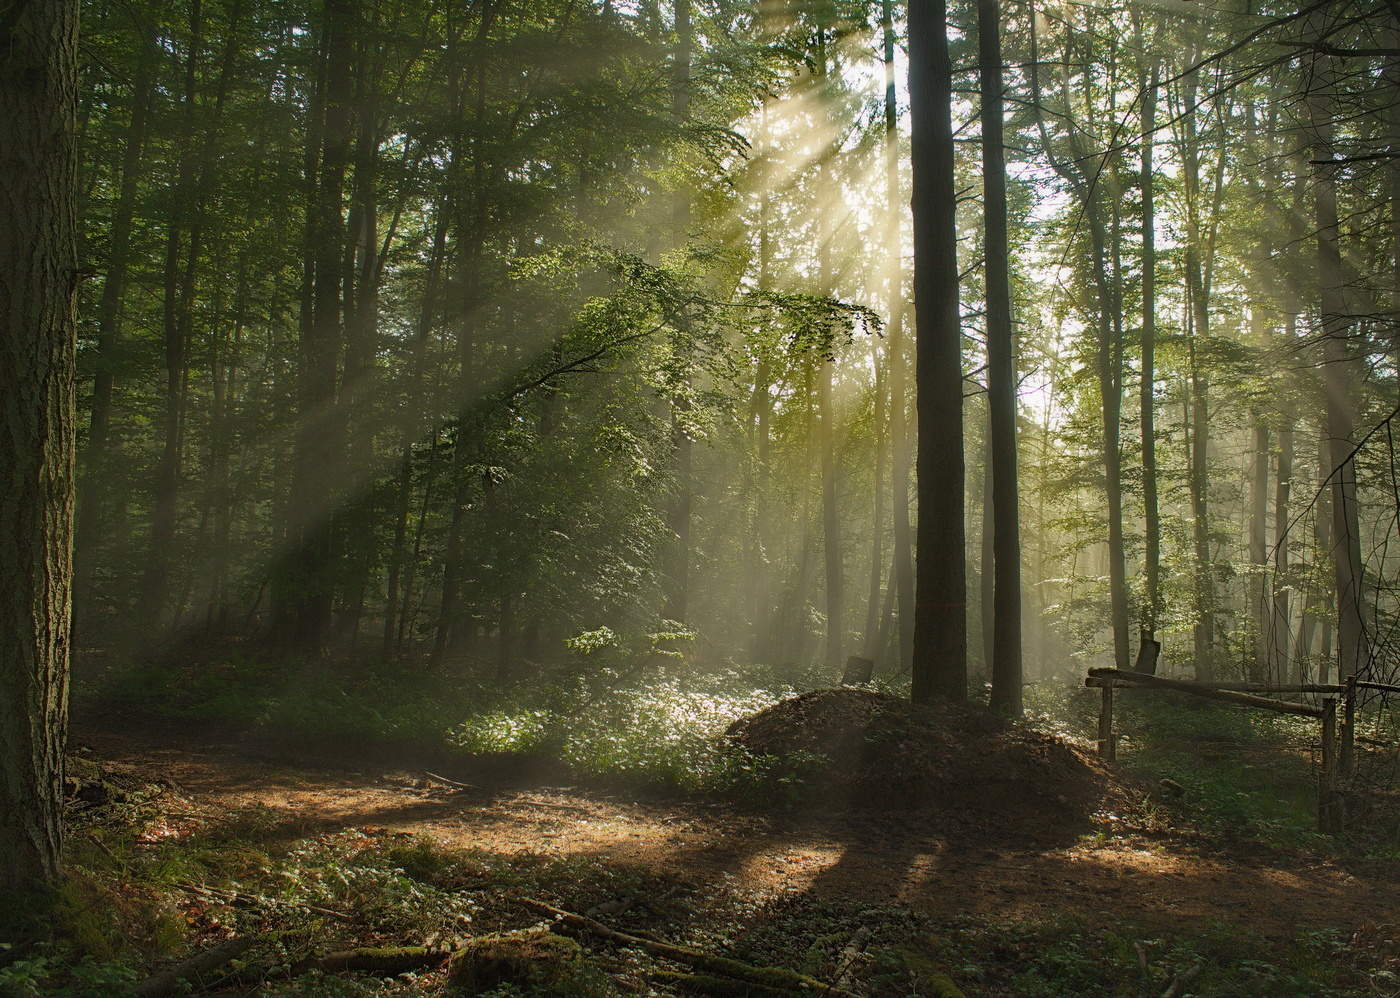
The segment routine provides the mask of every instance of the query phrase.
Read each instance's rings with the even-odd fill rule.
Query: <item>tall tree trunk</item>
[[[1209,346],[1211,334],[1211,294],[1213,279],[1215,241],[1219,223],[1225,161],[1224,151],[1217,151],[1208,232],[1204,228],[1201,215],[1200,148],[1195,110],[1198,79],[1195,70],[1185,76],[1182,83],[1182,133],[1183,189],[1186,205],[1186,240],[1184,259],[1190,333],[1188,340],[1191,394],[1190,417],[1191,428],[1190,483],[1193,529],[1195,596],[1195,624],[1193,631],[1196,679],[1206,681],[1214,677],[1216,605],[1213,566],[1210,553],[1209,519],[1210,375],[1201,351]],[[1188,55],[1188,62],[1195,63],[1194,52]]]
[[[1053,168],[1070,186],[1082,206],[1088,231],[1090,260],[1094,288],[1097,335],[1095,368],[1101,397],[1101,451],[1104,475],[1111,630],[1113,637],[1115,662],[1119,668],[1129,668],[1128,611],[1122,509],[1121,442],[1122,369],[1119,301],[1116,290],[1119,274],[1109,274],[1109,253],[1117,254],[1117,245],[1110,245],[1110,233],[1104,205],[1104,175],[1112,177],[1111,150],[1095,154],[1072,128],[1066,140],[1071,157],[1067,163],[1056,156],[1045,120],[1039,81],[1037,34],[1031,30],[1032,65],[1031,76],[1032,96],[1043,146]],[[1069,72],[1062,62],[1061,75],[1066,120],[1072,120]],[[1091,172],[1090,166],[1098,162],[1100,168]]]
[[[1208,681],[1213,675],[1213,646],[1214,616],[1213,580],[1209,554],[1207,461],[1209,440],[1208,413],[1208,379],[1199,356],[1200,324],[1196,318],[1188,317],[1190,325],[1188,337],[1189,431],[1188,480],[1192,521],[1194,621],[1193,630],[1194,671],[1198,681]],[[1190,275],[1199,272],[1187,247],[1188,299],[1194,302],[1200,293]],[[1200,307],[1192,305],[1193,312],[1199,316]]]
[[[1016,415],[1017,401],[1010,279],[1003,113],[1003,76],[999,0],[978,0],[978,21],[983,162],[988,402],[990,413],[990,453],[992,469],[995,579],[991,706],[1001,714],[1018,718],[1022,712],[1021,566]]]
[[[896,36],[893,19],[893,0],[881,0],[881,17],[885,90],[883,145],[887,207],[886,242],[890,248],[888,294],[888,363],[893,529],[892,576],[897,595],[899,634],[899,668],[908,667],[912,661],[915,613],[915,588],[913,554],[913,532],[910,517],[909,490],[911,460],[907,432],[905,318],[902,221],[906,203],[901,199],[895,65]]]
[[[1270,675],[1270,660],[1271,645],[1266,636],[1270,611],[1269,586],[1267,575],[1267,546],[1268,475],[1270,460],[1270,439],[1269,428],[1262,415],[1256,411],[1253,415],[1252,444],[1252,471],[1249,498],[1250,509],[1248,526],[1249,540],[1249,557],[1255,580],[1251,596],[1253,624],[1252,659],[1252,676],[1259,682],[1268,682]]]
[[[320,135],[320,152],[315,170],[315,188],[309,210],[307,254],[311,264],[310,313],[301,335],[299,382],[300,407],[290,500],[291,529],[285,588],[291,611],[286,638],[294,648],[308,655],[319,655],[324,649],[331,620],[336,570],[335,534],[331,524],[342,493],[345,456],[343,434],[337,408],[338,363],[344,337],[341,301],[345,231],[342,201],[352,142],[351,106],[353,98],[353,33],[359,9],[357,0],[324,0],[325,78],[321,127],[310,132]]]
[[[63,758],[67,732],[76,428],[75,393],[77,245],[75,140],[78,78],[78,3],[55,1],[10,5],[0,17],[0,202],[8,206],[0,228],[0,524],[0,756],[0,895],[20,905],[19,891],[55,882],[60,867]]]
[[[1269,636],[1272,649],[1272,656],[1280,681],[1285,683],[1289,675],[1290,599],[1290,563],[1288,530],[1289,526],[1291,481],[1293,473],[1294,447],[1294,415],[1290,406],[1285,405],[1278,431],[1279,444],[1274,495],[1274,590]],[[1290,343],[1293,339],[1291,331],[1287,339]]]
[[[409,512],[412,490],[413,450],[422,428],[421,421],[416,415],[424,409],[427,400],[423,397],[424,377],[428,341],[436,316],[441,270],[444,256],[449,212],[440,206],[436,214],[424,288],[414,340],[407,392],[407,410],[415,416],[405,420],[395,485],[393,541],[389,555],[383,636],[383,649],[386,657],[396,657],[399,645],[398,603],[405,567]]]
[[[203,42],[202,4],[197,0],[190,4],[190,39],[185,63],[182,131],[175,146],[180,168],[167,226],[163,288],[163,319],[165,374],[164,408],[161,419],[162,448],[156,471],[149,549],[142,579],[139,618],[157,623],[168,602],[170,569],[175,554],[182,447],[189,322],[185,314],[190,302],[180,271],[183,253],[187,278],[192,282],[198,247],[190,237],[196,211],[196,164],[192,149],[195,137],[198,62]]]
[[[875,378],[873,408],[874,442],[873,494],[871,560],[867,601],[867,614],[863,639],[863,655],[875,663],[880,656],[879,636],[880,628],[881,593],[884,570],[884,517],[886,500],[884,487],[886,470],[885,451],[886,404],[885,389],[887,380],[886,367],[881,361],[878,339],[871,337],[871,361]]]
[[[833,401],[833,361],[821,360],[818,380],[817,401],[820,436],[824,570],[826,609],[826,636],[824,658],[827,665],[837,668],[844,664],[844,570],[837,488],[837,462],[835,448],[835,411]]]
[[[1335,166],[1327,165],[1334,157],[1330,101],[1323,92],[1310,92],[1308,105],[1313,141],[1313,161],[1318,164],[1314,188],[1317,234],[1317,260],[1321,293],[1320,312],[1324,359],[1323,371],[1332,499],[1332,554],[1335,585],[1338,649],[1338,680],[1344,680],[1369,667],[1369,640],[1366,631],[1355,461],[1352,456],[1358,359],[1348,338],[1353,334],[1353,322],[1348,313],[1340,248]],[[1331,56],[1318,56],[1323,85],[1335,74]]]
[[[844,563],[838,488],[839,473],[836,450],[836,421],[833,390],[836,345],[833,341],[831,358],[821,358],[816,401],[819,416],[824,570],[824,587],[826,607],[826,634],[824,657],[828,666],[839,670],[844,664]],[[828,206],[819,216],[817,248],[819,293],[830,297],[836,292],[832,253],[835,234],[834,205],[838,204],[836,183],[832,175],[831,161],[839,151],[834,143],[823,151],[818,164],[818,190]],[[827,107],[827,88],[832,69],[828,56],[827,28],[819,27],[817,36],[816,71],[817,95],[822,109]]]
[[[1139,404],[1144,508],[1144,596],[1140,627],[1140,662],[1156,664],[1156,628],[1161,609],[1160,576],[1161,534],[1158,494],[1155,428],[1156,262],[1155,221],[1155,175],[1153,161],[1159,67],[1154,63],[1149,80],[1143,90],[1143,132],[1140,183],[1142,194],[1142,292],[1141,375]],[[1143,647],[1150,649],[1145,656],[1142,652]]]
[[[990,414],[984,430],[980,484],[974,479],[970,487],[972,508],[980,515],[980,546],[977,581],[979,592],[979,626],[984,668],[990,673],[994,656],[995,584],[995,523],[992,506],[994,468],[991,450]]]
[[[772,575],[772,545],[769,505],[772,480],[770,461],[771,423],[774,406],[771,391],[773,377],[770,345],[765,336],[759,344],[750,409],[750,422],[755,436],[753,457],[755,473],[751,520],[753,547],[750,568],[752,584],[750,657],[756,662],[768,659],[773,652],[771,591]],[[772,152],[767,99],[762,104],[758,146],[759,180],[760,186],[757,287],[760,292],[769,291],[771,286]]]
[[[95,371],[88,436],[81,461],[83,481],[76,525],[74,597],[75,616],[95,613],[93,582],[98,546],[103,535],[105,503],[104,487],[113,456],[110,434],[112,406],[121,339],[121,312],[131,255],[131,239],[143,151],[159,53],[153,41],[142,32],[136,74],[133,84],[131,117],[124,146],[117,199],[112,216],[106,275],[98,308]],[[75,635],[81,621],[75,620]]]
[[[675,466],[675,493],[668,514],[673,546],[667,575],[669,584],[665,613],[669,619],[684,622],[688,616],[691,562],[691,526],[694,496],[693,465],[693,443],[684,418],[684,407],[673,404],[673,442]],[[689,119],[693,36],[691,18],[691,0],[675,0],[675,46],[672,85],[672,112],[678,126]],[[686,246],[691,218],[691,194],[683,180],[674,200],[672,225],[677,245]]]
[[[947,38],[946,0],[913,0],[909,9],[910,90],[913,179],[914,286],[918,328],[916,372],[918,399],[918,516],[916,613],[911,692],[916,703],[939,697],[961,702],[967,693],[966,574],[961,346],[957,256],[954,150],[951,122],[951,66]]]
[[[375,416],[373,412],[375,361],[379,335],[378,319],[381,264],[379,259],[378,190],[380,130],[377,93],[379,66],[362,51],[356,104],[359,117],[355,148],[351,214],[346,250],[349,263],[345,276],[346,341],[342,420],[347,434],[349,471],[355,489],[343,513],[340,546],[344,553],[344,628],[353,647],[358,635],[370,576],[376,556],[376,467],[374,447]]]

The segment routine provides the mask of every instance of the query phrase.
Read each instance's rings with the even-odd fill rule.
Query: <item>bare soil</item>
[[[252,752],[248,746],[185,736],[85,731],[76,735],[112,773],[173,785],[188,809],[166,815],[141,834],[178,837],[193,823],[205,827],[254,807],[289,841],[311,834],[355,828],[426,836],[445,846],[508,856],[579,857],[630,867],[726,905],[775,906],[800,898],[904,903],[935,918],[969,915],[1032,921],[1066,914],[1103,928],[1132,924],[1165,932],[1197,930],[1215,921],[1247,928],[1265,937],[1283,939],[1309,929],[1355,930],[1400,909],[1400,872],[1392,868],[1354,869],[1304,854],[1208,851],[1186,831],[1143,831],[1120,812],[1134,805],[1133,790],[1111,789],[1102,772],[1085,761],[1088,782],[1104,790],[1093,810],[1068,794],[1058,816],[1040,796],[1020,815],[1007,793],[996,793],[986,808],[967,807],[964,793],[956,808],[869,812],[834,799],[820,814],[761,814],[694,800],[639,800],[587,788],[559,786],[526,773],[477,773],[462,768],[436,776],[417,768],[293,763]]]

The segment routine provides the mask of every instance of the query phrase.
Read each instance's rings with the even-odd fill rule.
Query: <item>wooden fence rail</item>
[[[1116,688],[1136,688],[1183,693],[1233,705],[1319,719],[1321,723],[1321,778],[1319,787],[1318,820],[1320,831],[1339,832],[1343,826],[1343,800],[1338,787],[1351,776],[1354,759],[1356,691],[1361,688],[1400,692],[1400,687],[1349,679],[1344,685],[1306,684],[1267,686],[1261,684],[1198,682],[1173,679],[1112,668],[1090,668],[1085,682],[1086,686],[1100,689],[1102,696],[1098,728],[1098,752],[1109,761],[1116,760],[1116,739],[1113,729],[1113,714]],[[1322,706],[1268,698],[1265,694],[1304,694],[1322,694]],[[1338,751],[1337,701],[1343,700],[1343,713]]]

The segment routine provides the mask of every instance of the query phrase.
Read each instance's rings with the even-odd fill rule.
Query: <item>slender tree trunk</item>
[[[879,659],[880,604],[884,567],[884,517],[886,500],[884,487],[886,470],[885,451],[885,432],[886,420],[885,387],[887,379],[885,368],[881,361],[877,338],[871,338],[871,361],[875,376],[873,412],[873,421],[875,428],[874,451],[871,563],[867,599],[867,614],[863,641],[864,655],[873,662]]]
[[[1144,508],[1144,597],[1140,629],[1140,658],[1156,663],[1155,648],[1146,657],[1141,654],[1141,647],[1156,645],[1156,628],[1161,609],[1160,576],[1161,534],[1158,494],[1155,427],[1156,263],[1155,223],[1155,175],[1153,162],[1159,68],[1154,64],[1149,82],[1143,91],[1143,138],[1140,180],[1143,218],[1142,277],[1141,381],[1139,402]]]
[[[771,569],[772,545],[769,507],[772,478],[770,462],[771,421],[773,412],[771,385],[773,379],[770,346],[766,337],[760,342],[750,409],[750,419],[754,434],[754,493],[752,500],[751,530],[753,535],[753,554],[749,568],[753,585],[750,655],[754,661],[763,661],[771,655],[774,647],[770,631],[772,623]],[[757,288],[761,292],[770,290],[772,189],[771,157],[772,153],[768,116],[768,103],[765,99],[762,107],[758,147],[760,186]]]
[[[117,200],[113,210],[106,275],[98,308],[95,371],[88,436],[81,461],[83,480],[76,527],[74,596],[75,616],[94,613],[93,575],[104,525],[106,475],[111,466],[112,448],[110,433],[112,407],[121,340],[121,312],[131,255],[131,240],[142,157],[159,52],[151,39],[142,35],[132,95],[132,110],[124,147]]]
[[[1189,484],[1194,560],[1194,608],[1193,643],[1195,675],[1198,681],[1208,681],[1213,675],[1214,603],[1212,569],[1209,556],[1207,459],[1209,438],[1207,393],[1208,381],[1199,357],[1200,323],[1192,317],[1188,345],[1189,385]],[[1193,291],[1196,282],[1191,281],[1187,296],[1193,300],[1199,296],[1199,291]],[[1194,272],[1191,251],[1187,249],[1188,275]],[[1193,309],[1199,314],[1200,306]]]
[[[0,525],[0,753],[0,897],[20,905],[19,891],[52,883],[58,878],[61,850],[63,756],[67,732],[76,428],[75,393],[77,245],[75,140],[78,78],[78,3],[53,1],[10,5],[0,21],[0,201],[8,207],[0,231]]]
[[[844,562],[840,512],[833,384],[836,346],[833,342],[832,356],[820,359],[816,401],[818,416],[821,471],[825,609],[826,615],[825,664],[838,671],[844,664]],[[817,229],[818,293],[829,297],[835,293],[835,277],[832,257],[836,223],[832,216],[838,203],[836,183],[832,175],[831,161],[839,151],[833,143],[819,158],[817,188],[827,206],[820,214]],[[827,88],[832,69],[828,56],[827,28],[820,27],[817,35],[815,80],[820,108],[827,108]]]
[[[693,442],[685,425],[684,408],[673,406],[673,438],[676,490],[668,515],[673,541],[668,577],[669,586],[665,612],[668,619],[683,622],[688,617],[691,561],[691,531],[694,496],[693,465]],[[672,85],[672,114],[679,125],[689,119],[693,36],[691,21],[691,0],[675,0],[675,25],[676,37]],[[683,182],[675,197],[672,224],[677,245],[686,245],[691,218],[691,195]]]
[[[899,634],[899,668],[908,667],[912,660],[915,612],[915,587],[913,557],[913,533],[910,517],[909,488],[911,464],[907,430],[905,320],[902,219],[906,207],[900,193],[895,60],[896,37],[893,20],[893,0],[881,0],[881,14],[885,89],[883,146],[888,219],[885,238],[890,249],[888,295],[888,375],[892,477],[891,490],[893,521],[893,581],[897,594]]]
[[[394,536],[388,560],[383,645],[385,657],[395,657],[399,646],[398,602],[405,565],[409,512],[412,491],[413,447],[421,431],[421,420],[415,416],[406,420],[401,440],[394,503]],[[423,390],[428,341],[436,315],[441,271],[444,255],[449,212],[440,207],[436,213],[422,301],[415,335],[407,391],[407,410],[416,415],[426,407]]]
[[[916,614],[913,660],[913,700],[925,703],[936,696],[960,702],[967,696],[966,574],[961,347],[956,228],[956,197],[951,110],[951,65],[947,37],[946,0],[913,0],[909,11],[910,79],[913,179],[912,203],[915,258],[914,285],[918,327],[916,374],[918,397],[918,493],[919,497]]]
[[[1319,164],[1314,190],[1317,231],[1317,258],[1321,295],[1320,308],[1324,358],[1323,369],[1332,500],[1332,554],[1335,583],[1338,645],[1338,680],[1344,680],[1369,667],[1369,641],[1366,630],[1355,461],[1352,456],[1358,360],[1350,340],[1353,330],[1345,295],[1345,278],[1341,261],[1335,180],[1337,168],[1325,163],[1333,159],[1331,108],[1325,93],[1312,92],[1308,100],[1310,123],[1314,138],[1312,159]],[[1319,56],[1324,81],[1334,75],[1331,56]]]
[[[336,569],[334,514],[341,497],[345,459],[343,430],[337,409],[338,363],[344,337],[342,318],[343,255],[346,235],[342,204],[345,178],[352,146],[353,54],[352,34],[359,12],[358,0],[324,0],[326,66],[322,120],[320,129],[321,149],[315,172],[315,191],[309,210],[307,253],[311,262],[310,315],[302,334],[299,379],[300,406],[290,503],[292,544],[285,587],[292,611],[287,638],[293,647],[307,655],[319,655],[324,649],[331,621]]]
[[[344,512],[341,545],[344,554],[345,578],[343,599],[345,624],[352,648],[357,638],[376,552],[375,520],[377,508],[373,405],[378,327],[380,272],[378,214],[378,185],[380,130],[378,119],[378,72],[362,54],[357,106],[359,118],[355,152],[351,218],[346,249],[351,265],[345,273],[346,341],[342,420],[346,428],[350,474],[355,490]]]
[[[1262,415],[1257,412],[1253,414],[1252,445],[1252,472],[1250,489],[1249,538],[1249,557],[1256,581],[1251,596],[1253,615],[1253,653],[1252,674],[1257,682],[1267,682],[1270,675],[1270,653],[1272,645],[1266,638],[1270,611],[1269,588],[1267,573],[1267,544],[1268,476],[1270,460],[1270,440],[1269,429]]]
[[[1216,607],[1214,567],[1211,561],[1209,507],[1210,390],[1209,369],[1201,355],[1211,338],[1211,292],[1213,280],[1214,250],[1223,193],[1224,152],[1217,151],[1208,234],[1202,227],[1199,140],[1195,113],[1198,75],[1194,71],[1186,75],[1182,82],[1183,104],[1181,155],[1184,165],[1183,184],[1186,206],[1186,244],[1183,254],[1190,325],[1188,341],[1191,394],[1190,418],[1191,426],[1190,487],[1192,504],[1196,618],[1193,634],[1196,679],[1206,682],[1214,676]],[[1187,59],[1195,62],[1194,52]]]
[[[1291,582],[1288,531],[1289,525],[1291,481],[1293,474],[1294,446],[1294,415],[1290,407],[1285,406],[1278,432],[1279,445],[1274,496],[1274,589],[1270,636],[1273,658],[1280,681],[1285,681],[1289,674],[1290,599],[1289,595]],[[1291,330],[1287,341],[1293,341]]]
[[[181,261],[184,254],[186,277],[192,282],[198,248],[191,237],[196,206],[196,162],[191,148],[195,140],[196,91],[199,56],[203,43],[202,4],[195,0],[190,4],[190,40],[185,62],[182,133],[176,144],[179,173],[168,222],[164,266],[163,322],[165,369],[164,409],[161,420],[162,448],[156,471],[149,550],[142,578],[139,618],[154,622],[162,616],[168,602],[170,569],[175,553],[181,465],[189,322],[184,313],[190,302],[181,279]]]
[[[984,229],[990,435],[995,579],[991,706],[1001,714],[1018,718],[1022,712],[1021,556],[1017,454],[1015,348],[1011,300],[1003,113],[1003,76],[1000,34],[1000,6],[998,0],[978,0],[978,18],[984,198]]]
[[[1115,662],[1121,668],[1129,668],[1128,611],[1122,511],[1121,444],[1122,367],[1120,323],[1116,285],[1119,274],[1109,275],[1109,255],[1112,250],[1103,201],[1104,175],[1113,176],[1108,152],[1093,154],[1077,131],[1071,130],[1066,141],[1071,157],[1068,163],[1060,160],[1055,154],[1045,121],[1039,81],[1037,35],[1033,28],[1031,35],[1032,58],[1031,87],[1043,146],[1056,172],[1065,179],[1080,201],[1088,231],[1090,259],[1096,302],[1097,345],[1095,365],[1102,406],[1101,441],[1107,521],[1107,554],[1110,596],[1110,624],[1113,637]],[[1062,64],[1061,73],[1065,116],[1072,120],[1069,72]]]
[[[991,451],[990,418],[984,431],[980,485],[975,479],[970,488],[973,509],[980,515],[980,547],[978,567],[979,611],[980,634],[984,667],[990,676],[994,656],[995,584],[995,523],[992,504],[992,496],[994,489],[994,466]]]

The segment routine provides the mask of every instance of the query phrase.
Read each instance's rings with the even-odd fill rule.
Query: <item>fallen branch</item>
[[[255,936],[236,936],[214,947],[196,953],[165,970],[150,977],[135,986],[134,993],[140,998],[164,998],[179,992],[183,983],[222,966],[239,956],[253,945]]]
[[[856,966],[869,944],[873,932],[866,926],[861,926],[842,950],[838,962],[836,973],[832,980],[834,987],[843,988],[850,983]]]
[[[709,995],[715,998],[792,998],[792,990],[771,987],[751,982],[716,976],[667,971],[657,971],[649,976],[659,984],[691,993]]]
[[[457,781],[426,770],[425,775],[429,778],[436,781],[459,789],[466,790],[477,789],[474,785]]]
[[[440,965],[451,956],[452,950],[426,946],[403,946],[399,947],[367,947],[335,952],[318,957],[307,957],[291,967],[292,977],[315,969],[327,973],[365,973],[380,977],[392,977],[411,971]]]
[[[231,905],[235,904],[291,907],[347,922],[354,922],[354,917],[346,913],[305,903],[288,901],[248,893],[226,888],[215,888],[202,885],[177,882],[171,885],[186,892],[204,896],[221,903]]]
[[[614,930],[591,918],[562,910],[532,899],[522,898],[520,902],[532,910],[550,916],[566,926],[626,945],[641,948],[651,953],[711,974],[733,979],[776,991],[808,990],[840,998],[858,998],[854,993],[829,985],[809,976],[783,968],[754,966],[735,959],[707,954],[684,947]]]
[[[1177,974],[1163,993],[1161,998],[1179,998],[1188,983],[1201,973],[1204,966],[1203,962],[1198,962],[1191,967]]]

